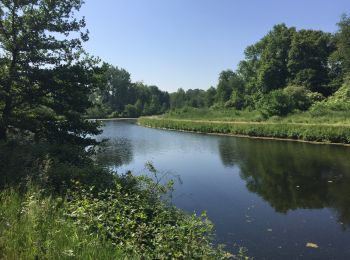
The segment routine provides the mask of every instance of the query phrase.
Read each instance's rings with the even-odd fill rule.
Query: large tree
[[[124,109],[125,105],[132,103],[134,99],[135,94],[132,90],[133,87],[131,82],[130,73],[124,69],[116,67],[110,65],[106,65],[109,67],[104,75],[106,83],[103,96],[104,101],[108,103],[112,109],[112,110],[121,113]]]
[[[314,92],[319,92],[326,96],[330,95],[334,90],[328,88],[328,86],[331,80],[330,75],[330,69],[329,58],[331,54],[336,49],[331,34],[320,31],[312,30],[300,30],[294,35],[289,52],[288,61],[288,70],[290,74],[290,83],[303,86]]]
[[[229,100],[231,96],[233,91],[239,90],[243,89],[242,88],[243,83],[241,77],[236,73],[231,70],[225,70],[220,73],[216,96],[216,101],[220,103],[224,103],[228,101]]]
[[[0,0],[0,139],[7,139],[9,133],[21,131],[32,135],[36,138],[44,139],[61,143],[92,143],[92,139],[86,139],[87,135],[98,133],[97,124],[84,120],[82,116],[90,105],[88,98],[98,81],[96,74],[96,61],[86,56],[81,45],[88,40],[88,32],[85,28],[85,18],[79,19],[75,17],[84,1],[80,0]]]
[[[271,30],[262,40],[264,47],[261,53],[260,65],[257,73],[258,83],[259,88],[265,93],[275,89],[283,88],[286,85],[289,74],[287,69],[288,55],[292,39],[295,34],[295,27],[288,28],[285,24],[274,25],[272,32]]]

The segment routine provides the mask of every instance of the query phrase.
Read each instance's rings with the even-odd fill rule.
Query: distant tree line
[[[169,93],[160,90],[155,86],[148,86],[139,82],[131,83],[130,75],[126,70],[106,64],[103,65],[105,72],[103,76],[104,85],[90,96],[95,106],[88,111],[89,117],[136,117],[144,115],[150,115],[161,114],[170,110],[180,109],[185,107],[222,109],[229,108],[240,110],[258,110],[267,116],[283,116],[297,110],[302,111],[308,110],[314,103],[322,101],[332,96],[341,88],[350,72],[350,18],[344,14],[338,24],[339,30],[334,34],[329,33],[318,30],[298,30],[294,27],[288,27],[284,24],[275,25],[261,40],[245,49],[245,59],[240,61],[236,70],[225,70],[220,73],[217,85],[206,90],[198,89],[190,89],[186,91],[180,87],[175,93]]]
[[[107,116],[112,117],[136,117],[144,115],[150,115],[161,114],[169,110],[170,98],[168,93],[160,90],[157,86],[148,86],[141,82],[132,83],[130,73],[123,69],[107,64],[102,65],[104,72],[101,79],[103,83],[100,88],[95,91],[90,97],[90,98],[94,105],[88,112],[89,117],[96,118],[102,118]]]
[[[297,110],[306,111],[314,103],[332,97],[342,86],[349,88],[350,84],[346,84],[347,76],[350,72],[350,18],[344,14],[338,24],[339,30],[334,34],[316,30],[298,30],[294,27],[288,27],[284,24],[275,25],[271,31],[255,44],[247,47],[244,53],[246,58],[240,62],[236,71],[226,70],[220,73],[216,88],[212,87],[206,91],[197,89],[185,91],[181,89],[174,93],[170,94],[170,108],[175,109],[187,106],[198,108],[206,107],[259,110],[268,116],[277,115],[282,116]],[[343,88],[342,93],[347,92]]]

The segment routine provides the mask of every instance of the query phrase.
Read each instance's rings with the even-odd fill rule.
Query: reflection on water
[[[235,244],[249,248],[249,254],[258,259],[350,259],[350,229],[345,228],[350,225],[350,148],[333,146],[250,139],[174,132],[144,128],[128,122],[106,122],[103,135],[99,138],[110,138],[106,150],[98,155],[99,161],[122,172],[130,169],[137,174],[143,174],[145,162],[152,160],[157,169],[180,175],[183,183],[175,186],[174,203],[188,212],[200,212],[206,210],[210,218],[215,224],[218,242],[226,244],[229,250],[236,250]],[[307,241],[319,244],[318,250],[306,248]]]
[[[338,215],[338,220],[341,225],[350,224],[350,164],[348,148],[303,144],[299,144],[284,142],[269,142],[257,140],[254,142],[244,139],[237,142],[237,139],[222,139],[219,143],[219,149],[222,161],[225,166],[230,167],[238,165],[241,171],[240,176],[246,181],[246,185],[249,191],[256,193],[271,205],[277,212],[286,213],[290,210],[301,209],[311,209],[334,208]]]
[[[130,140],[126,138],[120,138],[116,139],[110,139],[106,140],[98,147],[98,151],[96,155],[96,161],[99,163],[108,167],[115,168],[122,165],[128,164],[132,161],[133,157],[133,149],[132,144]]]

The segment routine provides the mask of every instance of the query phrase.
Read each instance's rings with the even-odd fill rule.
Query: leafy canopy
[[[84,18],[78,19],[75,14],[83,4],[83,0],[63,0],[59,1],[45,0],[0,0],[0,126],[0,139],[7,139],[9,134],[21,132],[32,135],[37,139],[43,139],[60,143],[71,143],[88,144],[94,142],[86,136],[98,133],[97,124],[85,121],[82,116],[90,105],[88,97],[99,81],[97,63],[98,61],[87,56],[82,47],[83,42],[88,41],[88,31],[84,29],[86,25]]]

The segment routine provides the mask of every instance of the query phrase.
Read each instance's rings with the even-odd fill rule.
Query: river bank
[[[142,117],[138,119],[138,124],[148,127],[171,130],[193,132],[207,134],[224,135],[242,137],[291,141],[305,142],[319,144],[328,144],[350,146],[350,125],[330,124],[287,123],[255,122],[231,121],[213,121],[181,119],[168,119],[151,117]]]

